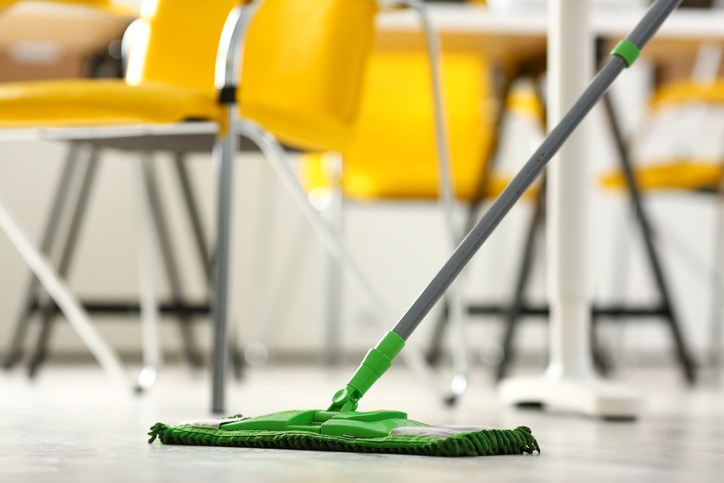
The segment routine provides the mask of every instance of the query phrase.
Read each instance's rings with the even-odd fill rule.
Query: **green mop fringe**
[[[528,427],[522,426],[512,430],[487,429],[474,432],[456,434],[442,439],[438,439],[422,436],[392,435],[380,438],[353,438],[324,435],[302,431],[234,431],[192,426],[176,427],[157,422],[150,430],[148,443],[153,443],[158,437],[163,444],[180,445],[221,446],[326,451],[405,454],[448,457],[461,456],[479,456],[541,453],[536,440]]]

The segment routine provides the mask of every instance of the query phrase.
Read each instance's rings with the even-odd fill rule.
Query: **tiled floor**
[[[672,371],[636,374],[629,381],[647,394],[647,411],[636,423],[609,423],[571,415],[514,410],[500,406],[489,383],[474,381],[471,391],[456,411],[445,409],[425,389],[410,381],[404,369],[393,368],[364,399],[362,409],[405,409],[413,419],[434,423],[467,423],[509,428],[523,423],[532,427],[543,449],[542,455],[452,459],[400,456],[220,448],[178,447],[147,444],[145,434],[150,424],[208,416],[208,387],[205,375],[194,376],[179,367],[164,372],[152,392],[140,398],[112,388],[96,367],[50,367],[36,383],[30,384],[19,374],[0,374],[0,482],[41,481],[98,482],[252,482],[377,482],[472,481],[617,482],[639,481],[672,482],[723,482],[724,456],[724,390],[708,386],[689,392],[682,387]],[[329,372],[318,368],[266,367],[249,371],[246,381],[231,388],[229,413],[256,415],[278,410],[323,407],[354,368]]]

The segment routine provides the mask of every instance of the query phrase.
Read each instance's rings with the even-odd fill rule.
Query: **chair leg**
[[[257,125],[249,121],[245,121],[237,123],[237,132],[246,137],[259,146],[264,156],[269,162],[290,194],[326,247],[335,258],[343,263],[347,271],[359,285],[373,303],[381,312],[382,319],[391,321],[396,319],[395,312],[376,289],[372,285],[340,239],[331,232],[315,208],[310,202],[305,192],[298,182],[295,173],[285,161],[285,152],[276,140]],[[405,361],[408,367],[418,380],[423,381],[439,396],[438,383],[419,349],[410,343],[400,355]]]
[[[143,366],[137,378],[136,385],[136,392],[142,392],[148,390],[154,383],[162,362],[159,331],[159,311],[155,277],[156,260],[155,255],[154,224],[155,225],[152,197],[152,155],[147,152],[143,152],[137,165],[139,189],[139,289],[143,355]]]
[[[439,193],[439,201],[446,221],[451,254],[461,239],[460,231],[455,221],[455,197],[452,173],[452,165],[449,152],[449,143],[445,118],[442,83],[441,50],[438,37],[433,27],[426,8],[422,2],[412,1],[408,5],[417,12],[425,35],[434,110],[435,137],[438,165]],[[467,317],[463,297],[463,286],[464,277],[458,277],[448,288],[446,300],[449,305],[449,313],[453,337],[451,337],[451,350],[454,373],[450,386],[451,393],[444,401],[449,405],[453,404],[467,391],[469,376],[469,360],[466,333]]]
[[[431,366],[435,366],[439,363],[442,353],[442,342],[449,319],[450,310],[447,298],[444,298],[442,308],[438,316],[432,333],[429,340],[430,340],[425,356],[427,361]]]
[[[714,272],[712,276],[709,341],[709,361],[711,366],[713,379],[719,383],[722,369],[723,336],[724,316],[724,176],[721,176],[719,189],[716,195],[715,217],[714,258]]]
[[[272,287],[271,294],[271,299],[266,301],[262,306],[262,310],[258,320],[263,332],[259,343],[248,346],[247,350],[251,350],[251,358],[262,362],[268,355],[266,347],[263,345],[263,341],[268,340],[272,334],[279,333],[282,329],[278,322],[293,319],[292,311],[303,292],[295,289],[308,267],[311,257],[299,257],[299,253],[304,253],[309,249],[309,245],[313,240],[306,236],[307,230],[306,220],[300,220],[295,227],[294,235],[288,239],[295,240],[294,245],[284,253],[282,261],[279,265],[281,269],[275,275],[269,285]],[[278,294],[289,294],[285,299],[285,303],[281,304],[276,302]]]
[[[341,323],[343,287],[343,275],[344,268],[332,257],[328,255],[325,260],[326,272],[326,282],[327,286],[326,293],[326,311],[325,315],[326,323],[326,334],[325,351],[323,363],[327,366],[336,366],[340,361],[341,334],[340,333]]]
[[[638,218],[649,264],[664,307],[667,313],[666,320],[670,329],[678,358],[686,381],[693,386],[696,380],[696,366],[685,341],[678,318],[674,310],[667,282],[665,278],[659,255],[653,240],[653,232],[649,219],[642,202],[640,193],[636,184],[631,161],[624,139],[617,122],[615,113],[609,95],[604,95],[603,103],[609,122],[623,170],[626,177],[628,190]]]
[[[213,285],[212,274],[212,262],[215,258],[215,253],[211,254],[204,232],[202,218],[198,208],[199,204],[187,169],[185,156],[181,153],[175,153],[174,164],[181,188],[187,214],[191,223],[192,232],[196,248],[202,268],[207,278],[209,286]],[[244,359],[240,347],[236,338],[231,338],[230,345],[230,349],[233,355],[232,359],[235,378],[240,379],[243,373]],[[213,289],[209,288],[209,294]]]
[[[77,243],[87,211],[88,201],[94,182],[99,164],[99,150],[94,148],[91,152],[81,179],[78,195],[74,203],[75,207],[70,219],[66,239],[63,244],[57,273],[62,278],[67,278],[76,250]],[[56,312],[53,303],[46,303],[41,312],[41,324],[35,350],[28,363],[28,374],[31,378],[36,376],[40,367],[47,357],[50,338],[54,324]]]
[[[4,232],[33,272],[53,300],[59,307],[81,339],[111,379],[118,384],[125,386],[126,380],[120,360],[113,350],[97,332],[88,315],[59,276],[53,269],[47,257],[39,253],[0,202],[0,230]]]
[[[326,252],[325,266],[326,270],[326,338],[324,363],[329,366],[333,366],[339,363],[341,339],[340,331],[342,316],[343,277],[344,269],[343,264],[337,261],[330,253]],[[330,194],[329,204],[324,208],[323,215],[330,229],[340,240],[343,232],[343,197],[341,187],[341,173],[343,160],[337,155],[325,159],[327,171],[332,175],[333,182]]]
[[[533,264],[533,257],[538,230],[542,227],[545,216],[545,194],[544,183],[542,183],[539,197],[535,204],[534,212],[529,224],[522,258],[515,286],[513,300],[505,324],[501,346],[503,350],[501,359],[496,370],[496,381],[500,381],[507,376],[508,370],[514,355],[513,341],[515,332],[521,317],[521,312],[524,304],[525,292],[528,285]]]
[[[599,328],[600,318],[594,309],[591,316],[590,344],[592,360],[594,369],[601,375],[605,377],[611,373],[613,366],[610,353],[606,349],[599,336]]]
[[[193,317],[183,310],[186,306],[183,286],[177,261],[177,256],[171,239],[168,225],[156,177],[156,172],[153,163],[148,163],[147,180],[149,201],[155,223],[156,233],[165,270],[165,274],[170,287],[173,303],[182,309],[179,319],[179,328],[185,351],[186,358],[192,366],[198,368],[204,364],[193,333]]]
[[[260,256],[254,256],[245,267],[250,276],[258,287],[272,287],[267,292],[271,297],[249,305],[247,313],[242,316],[253,321],[254,328],[249,331],[244,340],[243,359],[252,366],[261,366],[267,362],[269,355],[268,347],[264,344],[270,339],[266,335],[278,333],[280,318],[269,319],[268,312],[276,309],[278,305],[289,306],[290,301],[286,299],[284,304],[278,304],[279,293],[292,293],[278,290],[277,279],[271,268],[272,264],[267,258]],[[274,173],[263,173],[258,181],[256,198],[259,205],[263,207],[258,217],[253,223],[255,236],[253,245],[250,250],[255,251],[266,244],[269,240],[278,238],[276,231],[279,225],[276,215],[278,208],[278,197],[271,194]],[[296,262],[298,248],[295,243],[284,255],[277,253],[275,258],[280,259],[284,256],[285,262],[282,266],[282,274],[278,277],[288,283],[294,284],[298,282]],[[298,240],[293,235],[289,240]]]
[[[187,214],[191,223],[192,232],[195,244],[202,267],[208,279],[211,280],[211,257],[210,252],[204,231],[201,215],[198,208],[198,203],[193,188],[186,164],[186,160],[183,153],[176,153],[174,161],[175,170],[182,190],[183,199]]]
[[[214,145],[214,155],[217,166],[216,236],[217,240],[214,268],[214,296],[212,368],[212,412],[219,415],[225,411],[225,392],[229,362],[229,340],[232,311],[230,294],[232,289],[234,231],[233,214],[233,192],[234,158],[237,140],[235,133],[228,132]],[[230,113],[228,126],[233,126],[234,120]]]
[[[464,225],[463,234],[469,233],[476,223],[479,214],[483,206],[488,189],[490,177],[494,167],[494,163],[499,153],[505,117],[505,110],[501,108],[497,112],[494,124],[495,135],[487,157],[485,168],[477,181],[475,194],[472,201],[468,207],[466,219]],[[450,315],[449,302],[446,297],[444,308],[437,320],[426,355],[427,361],[434,366],[441,355],[441,345]],[[517,74],[513,76],[506,76],[501,89],[500,98],[504,104],[510,93],[515,82],[521,75]]]
[[[71,143],[63,167],[60,179],[51,203],[51,211],[46,222],[40,250],[45,256],[50,256],[55,242],[60,222],[64,215],[68,198],[68,193],[78,165],[80,147],[79,143]],[[25,293],[25,299],[22,305],[20,314],[12,331],[11,341],[2,365],[6,369],[10,369],[22,358],[24,345],[30,322],[36,310],[36,303],[39,297],[40,284],[37,278],[32,277]]]
[[[629,290],[631,255],[630,236],[628,232],[636,226],[638,222],[632,206],[626,205],[622,224],[618,229],[612,228],[617,231],[614,237],[614,244],[611,265],[610,299],[615,300],[625,300]],[[594,338],[592,346],[594,359],[594,366],[604,377],[613,370],[621,356],[625,342],[625,337],[627,325],[625,319],[614,328],[615,332],[608,344],[609,348],[608,352],[603,352],[599,347],[597,332],[601,317],[596,316],[596,310],[594,310],[592,320],[592,334]],[[597,361],[596,355],[606,355]]]

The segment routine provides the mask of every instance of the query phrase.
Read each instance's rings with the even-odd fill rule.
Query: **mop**
[[[173,426],[157,422],[151,429],[149,444],[158,438],[163,444],[222,446],[426,455],[433,456],[473,456],[540,453],[540,447],[528,427],[523,426],[513,429],[496,429],[473,426],[433,426],[409,419],[406,413],[398,411],[357,411],[359,401],[370,388],[391,366],[394,359],[404,347],[405,342],[514,205],[536,179],[561,146],[613,83],[620,73],[634,63],[642,49],[682,0],[657,0],[631,34],[614,48],[609,59],[575,104],[554,129],[481,219],[459,245],[449,259],[400,320],[367,355],[347,385],[335,394],[328,409],[286,411],[250,418],[239,416],[226,419],[184,423]]]

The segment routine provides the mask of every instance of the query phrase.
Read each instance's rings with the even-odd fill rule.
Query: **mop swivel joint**
[[[359,399],[363,396],[355,389],[348,385],[348,386],[336,392],[332,400],[332,404],[329,408],[328,411],[344,412],[355,411],[357,408]]]
[[[361,364],[346,386],[334,395],[332,404],[328,410],[341,412],[357,410],[358,401],[377,380],[390,368],[394,359],[405,345],[404,339],[396,333],[391,331],[372,349],[368,352]]]

